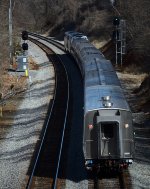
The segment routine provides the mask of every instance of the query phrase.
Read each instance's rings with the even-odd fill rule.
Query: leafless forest
[[[114,16],[118,16],[120,12],[120,17],[126,19],[127,23],[127,44],[128,50],[127,61],[129,65],[133,63],[141,69],[137,69],[141,71],[143,70],[143,65],[146,65],[145,69],[149,74],[150,68],[148,64],[149,60],[150,44],[150,13],[149,9],[150,5],[150,1],[146,0],[140,1],[142,0],[117,0],[115,4],[115,9],[111,6],[110,1],[98,0],[53,0],[12,0],[13,20],[13,45],[14,49],[19,40],[18,36],[23,29],[27,30],[42,33],[46,33],[52,36],[62,37],[65,31],[70,30],[76,30],[84,33],[89,36],[91,40],[97,40],[99,41],[104,38],[107,39],[111,37],[112,33],[112,21]],[[9,16],[8,12],[9,8],[9,0],[0,0],[0,16],[1,20],[0,25],[0,69],[1,75],[4,71],[4,67],[9,64],[9,50],[8,46],[9,42],[8,24]],[[146,82],[150,83],[149,78]],[[150,92],[148,88],[149,95],[150,97]]]

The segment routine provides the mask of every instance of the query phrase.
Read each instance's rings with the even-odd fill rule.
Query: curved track
[[[34,39],[34,41],[32,38],[32,41],[42,48],[47,54],[47,55],[52,62],[55,68],[56,76],[56,83],[55,90],[54,99],[48,111],[48,115],[45,124],[39,143],[39,146],[37,151],[33,159],[33,164],[30,173],[30,175],[26,189],[27,188],[52,188],[56,188],[57,184],[57,180],[59,169],[62,150],[66,125],[67,117],[68,113],[69,95],[69,82],[67,73],[65,68],[60,59],[50,48]]]
[[[62,50],[65,51],[64,45],[57,41],[51,38],[48,38],[41,35],[39,35],[35,33],[28,32],[29,36],[30,34],[30,40],[32,36],[33,39],[34,37],[38,39],[42,39],[41,40],[49,42],[51,44],[52,44]]]

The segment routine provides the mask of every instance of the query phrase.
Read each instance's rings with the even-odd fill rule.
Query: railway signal
[[[28,32],[24,30],[23,32],[22,30],[22,36],[21,34],[22,40],[24,40],[24,43],[22,44],[22,48],[24,51],[28,50],[28,45],[25,41],[28,40]]]
[[[22,39],[24,40],[28,40],[28,32],[26,31],[22,31]]]
[[[28,43],[25,41],[28,40],[28,32],[24,30],[24,32],[23,30],[21,36],[23,41],[24,39],[24,42],[22,44],[22,48],[24,52],[23,51],[23,56],[18,56],[18,62],[17,60],[18,64],[18,70],[24,72],[25,72],[25,76],[29,77],[27,76],[29,76],[28,69],[28,65],[26,52],[28,49]]]
[[[114,17],[113,22],[114,28],[115,26],[112,36],[113,40],[115,40],[116,44],[116,65],[117,67],[118,63],[122,66],[123,58],[123,56],[126,52],[126,21],[122,19],[119,18],[121,17]]]
[[[120,18],[118,17],[114,17],[113,22],[114,27],[115,26],[119,26],[120,22]]]
[[[27,43],[23,43],[22,46],[23,51],[24,50],[28,50],[28,44]]]

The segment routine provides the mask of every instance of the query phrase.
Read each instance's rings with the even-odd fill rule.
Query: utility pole
[[[9,14],[9,53],[10,63],[12,66],[13,62],[12,51],[12,1],[10,0]]]

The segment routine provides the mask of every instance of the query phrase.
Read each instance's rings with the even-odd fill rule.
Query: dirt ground
[[[144,95],[143,93],[141,94],[138,92],[137,92],[141,85],[141,84],[144,80],[147,75],[146,73],[142,73],[137,75],[138,74],[134,74],[121,72],[117,74],[120,79],[120,81],[124,89],[124,92],[133,112],[138,112],[142,111],[148,114],[150,113],[150,102],[148,102],[148,97],[146,93]]]
[[[1,83],[0,92],[1,96],[1,100],[4,100],[9,98],[15,94],[20,93],[26,91],[28,87],[29,77],[27,77],[25,76],[25,72],[22,72],[8,71],[9,68],[8,67],[4,67],[2,68]],[[28,58],[29,68],[29,70],[37,70],[39,69],[39,65],[33,59],[30,55]],[[16,65],[15,61],[11,69],[16,69]]]

